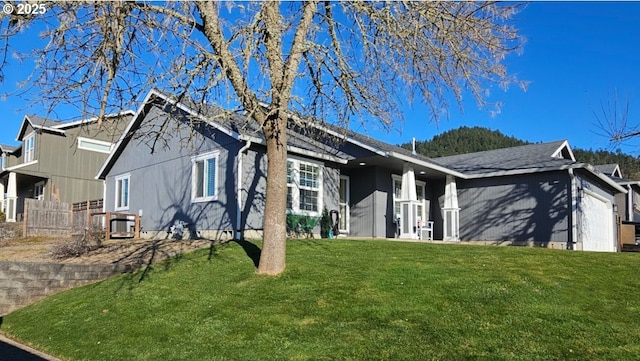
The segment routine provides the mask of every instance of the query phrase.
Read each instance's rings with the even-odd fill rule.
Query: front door
[[[350,219],[349,210],[349,190],[350,182],[348,176],[340,175],[339,196],[339,223],[338,223],[340,234],[349,234],[349,217]]]

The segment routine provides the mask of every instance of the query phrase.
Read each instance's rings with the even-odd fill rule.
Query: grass
[[[158,265],[140,281],[141,274],[127,275],[66,292],[5,316],[1,331],[66,360],[635,360],[640,358],[640,254],[610,254],[509,247],[489,247],[372,241],[314,240],[289,242],[287,271],[279,277],[256,276],[254,265],[240,245],[233,243],[219,248],[212,257],[206,250],[184,256],[165,266]]]

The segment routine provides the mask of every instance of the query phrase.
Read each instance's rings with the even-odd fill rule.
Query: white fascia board
[[[28,116],[29,115],[25,115],[20,127],[19,126],[19,131],[15,140],[19,142],[22,142],[23,136],[20,136],[24,133],[23,132],[25,126],[27,121],[34,129],[46,130],[52,132],[58,133],[63,135],[66,134],[63,130],[58,129],[54,127],[47,127],[40,125],[36,125],[32,124]]]
[[[105,179],[106,175],[107,174],[103,174],[107,166],[111,161],[114,156],[119,153],[122,146],[124,140],[143,111],[147,103],[153,95],[158,96],[159,94],[152,89],[145,97],[143,101],[125,129],[122,133],[116,144],[114,148],[110,153],[94,178],[97,179]]]
[[[26,163],[23,163],[9,167],[7,167],[3,170],[6,171],[12,171],[38,163],[38,160],[34,160]]]
[[[459,178],[466,179],[470,178],[470,176],[448,168],[432,163],[422,160],[411,157],[400,153],[394,152],[390,152],[389,156],[417,165],[425,167],[450,175],[454,176]]]
[[[576,160],[572,150],[567,140],[564,140],[564,141],[558,148],[551,156],[555,158],[565,147],[567,149],[570,155],[571,160],[575,162]]]
[[[52,128],[61,129],[69,128],[74,126],[79,125],[89,124],[97,121],[99,117],[94,117],[86,119],[80,120],[57,125]],[[127,110],[119,112],[107,114],[102,117],[105,118],[109,118],[126,115],[130,115],[134,116],[136,113],[132,110]]]
[[[585,169],[603,181],[617,190],[621,193],[627,193],[627,189],[623,187],[617,183],[607,176],[602,173],[597,171],[591,164],[583,163],[578,165],[580,165],[580,167],[575,167],[577,168],[581,168]]]
[[[57,133],[60,134],[65,134],[65,131],[54,127],[49,127],[37,125],[32,125],[33,127],[37,129],[44,130]]]

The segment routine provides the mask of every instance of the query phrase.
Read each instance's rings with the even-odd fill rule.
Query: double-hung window
[[[218,152],[211,152],[192,157],[192,202],[202,202],[215,200],[217,196],[217,178]]]
[[[304,213],[310,215],[319,215],[322,207],[322,169],[321,164],[313,162],[294,159],[287,159],[287,210],[296,213]]]
[[[34,134],[30,134],[24,141],[24,162],[30,162],[34,160],[35,160],[35,138]]]
[[[130,177],[129,173],[124,175],[118,176],[115,179],[116,186],[115,189],[115,211],[125,210],[129,209],[130,181]]]

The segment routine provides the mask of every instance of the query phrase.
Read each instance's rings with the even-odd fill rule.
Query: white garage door
[[[581,205],[581,214],[580,221],[581,234],[583,245],[583,250],[588,251],[616,252],[616,244],[613,231],[613,221],[612,206],[611,202],[596,194],[585,190]]]

